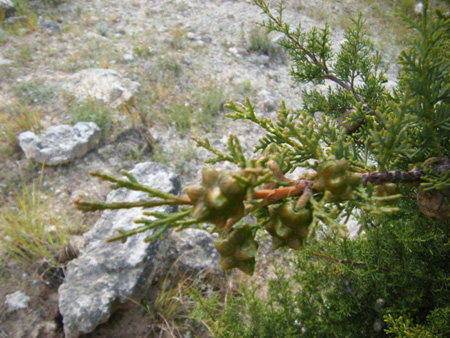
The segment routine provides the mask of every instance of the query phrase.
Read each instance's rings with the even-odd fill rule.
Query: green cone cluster
[[[378,200],[377,203],[378,205],[385,206],[392,205],[396,200],[396,198],[388,198],[399,194],[401,193],[397,184],[387,183],[386,184],[378,185],[375,189],[374,197],[375,196],[384,198],[382,200]]]
[[[287,246],[296,250],[300,248],[309,234],[309,229],[313,219],[313,213],[309,204],[304,208],[299,210],[295,209],[296,201],[292,200],[279,205],[273,205],[269,206],[270,219],[265,228],[268,233],[272,236],[272,241],[274,249],[278,249],[280,247]]]
[[[320,166],[317,171],[317,180],[313,187],[316,192],[325,192],[325,197],[328,202],[336,202],[348,200],[352,199],[352,192],[354,187],[359,184],[360,180],[359,176],[352,174],[349,170],[349,166],[347,160],[335,160],[333,159]]]
[[[236,180],[232,175],[232,172],[225,170],[220,172],[210,167],[205,167],[202,171],[202,182],[199,184],[191,185],[186,188],[186,192],[188,196],[193,203],[194,207],[193,214],[199,221],[213,223],[219,228],[223,228],[229,218],[242,217],[244,213],[244,207],[243,200],[245,196],[245,190]]]
[[[227,270],[237,268],[246,273],[252,275],[255,268],[255,256],[258,248],[258,244],[253,237],[253,231],[247,224],[241,228],[233,230],[224,237],[221,237],[215,240],[215,249],[220,253],[219,263],[223,270]]]

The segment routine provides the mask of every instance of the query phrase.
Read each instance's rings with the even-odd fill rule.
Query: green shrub
[[[71,250],[69,245],[71,233],[79,230],[78,222],[69,213],[68,204],[59,210],[53,206],[53,189],[48,193],[42,188],[42,176],[40,182],[35,182],[29,187],[23,183],[20,191],[14,191],[11,200],[6,201],[2,198],[3,205],[0,209],[0,241],[1,249],[11,257],[27,266],[50,268],[58,268],[63,266],[68,257],[67,253]]]
[[[277,51],[277,49],[266,32],[259,27],[254,27],[250,30],[249,37],[249,50],[264,54],[269,56],[274,55]]]
[[[18,103],[9,110],[11,111],[0,111],[0,142],[5,142],[8,151],[19,151],[18,136],[19,134],[25,131],[30,130],[36,133],[39,133],[41,128],[41,113],[39,109],[36,109],[28,105],[23,105]]]
[[[169,106],[161,111],[162,117],[166,124],[174,123],[177,130],[180,135],[184,135],[191,129],[192,125],[192,108],[189,103],[172,102]]]
[[[114,121],[114,114],[111,109],[99,103],[92,101],[79,101],[71,104],[68,110],[68,114],[71,119],[71,125],[81,121],[88,122],[95,122],[101,131],[102,138],[106,137],[112,129]]]
[[[197,117],[197,120],[200,125],[204,127],[204,129],[208,131],[212,129],[216,126],[217,121],[220,116],[220,112],[222,112],[227,99],[226,95],[223,89],[213,85],[209,85],[211,86],[206,87],[200,99],[200,111]]]

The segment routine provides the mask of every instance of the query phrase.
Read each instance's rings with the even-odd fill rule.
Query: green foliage
[[[447,337],[450,333],[450,307],[445,307],[443,308],[438,308],[432,311],[427,317],[426,325],[416,325],[414,326],[410,320],[401,316],[395,319],[390,315],[386,316],[385,319],[388,326],[387,333],[394,334],[398,337],[424,338],[429,337]]]
[[[210,85],[204,89],[204,92],[200,100],[200,111],[197,118],[200,124],[204,129],[208,131],[214,128],[221,111],[222,111],[227,99],[224,90],[218,86]]]
[[[34,133],[39,133],[41,126],[40,120],[41,114],[40,110],[27,105],[23,105],[18,103],[8,111],[0,111],[0,142],[4,142],[9,150],[15,151],[19,150],[19,146],[17,138],[20,133],[31,129]]]
[[[112,111],[108,108],[101,105],[103,104],[92,101],[86,101],[84,102],[75,102],[69,107],[68,113],[71,118],[71,123],[74,124],[81,121],[90,122],[94,122],[97,124],[101,131],[102,138],[104,138],[108,135],[112,128],[114,120],[114,116]]]
[[[70,216],[67,206],[63,209],[59,210],[53,208],[53,188],[48,194],[42,186],[42,176],[40,182],[33,182],[31,188],[23,184],[20,191],[14,191],[12,200],[7,202],[2,198],[3,206],[0,210],[0,244],[3,251],[16,260],[28,266],[51,268],[57,268],[63,266],[66,260],[71,258],[70,245],[70,236],[74,231],[78,231],[79,227],[76,220]]]
[[[188,102],[184,103],[172,102],[168,107],[162,110],[163,118],[167,124],[174,123],[177,130],[180,135],[186,135],[187,131],[191,129],[192,123],[192,108]]]
[[[448,240],[448,221],[438,225],[434,221],[424,218],[414,207],[413,203],[405,203],[395,222],[388,216],[372,221],[378,225],[367,226],[365,234],[353,240],[331,236],[310,243],[290,260],[292,267],[289,272],[273,266],[276,278],[269,280],[267,296],[261,297],[262,288],[242,285],[224,301],[203,299],[196,314],[208,324],[215,336],[270,337],[276,336],[291,337],[327,337],[331,331],[337,337],[384,337],[382,321],[385,314],[394,319],[406,313],[416,322],[425,324],[435,337],[448,335],[449,314],[447,306],[450,300],[448,290],[450,280],[448,275],[450,248]],[[389,333],[400,333],[399,329],[394,326]],[[213,322],[206,310],[214,315]],[[380,330],[373,330],[377,324]],[[392,326],[393,322],[388,321],[388,325]]]
[[[260,53],[270,56],[274,55],[277,51],[277,47],[271,40],[267,33],[262,30],[258,27],[253,27],[249,33],[249,50]]]
[[[171,337],[185,337],[186,332],[190,332],[192,328],[189,321],[189,312],[193,305],[192,299],[189,294],[193,286],[192,280],[184,275],[176,285],[171,285],[171,281],[166,277],[161,286],[156,292],[154,299],[143,299],[144,307],[150,317],[152,331],[155,336],[164,333]]]
[[[55,88],[50,87],[36,82],[29,81],[13,87],[16,96],[21,104],[26,105],[31,105],[41,103],[47,103],[53,99],[55,95]]]
[[[268,19],[261,26],[284,35],[281,44],[290,56],[292,80],[299,83],[328,84],[326,92],[316,89],[304,92],[303,111],[290,110],[283,102],[276,120],[258,116],[248,97],[244,104],[228,103],[228,117],[257,124],[266,132],[254,149],[256,154],[250,159],[246,156],[237,137],[230,135],[226,151],[214,148],[208,139],[195,139],[197,145],[214,153],[205,163],[229,162],[237,167],[234,172],[203,168],[201,183],[186,187],[187,197],[173,196],[141,185],[128,173],[123,179],[97,173],[98,178],[114,183],[113,187],[144,191],[154,198],[149,202],[108,204],[78,199],[77,208],[86,211],[144,206],[181,205],[180,211],[172,214],[145,212],[143,216],[153,216],[157,219],[145,218],[135,221],[143,225],[133,230],[123,231],[110,240],[125,240],[136,233],[153,229],[147,240],[155,240],[170,228],[184,229],[195,224],[207,223],[210,231],[219,235],[215,243],[223,270],[237,268],[251,275],[255,270],[258,230],[264,230],[271,236],[274,249],[285,247],[300,250],[293,264],[293,271],[276,270],[276,279],[270,282],[267,298],[258,299],[254,288],[240,288],[241,294],[223,298],[199,298],[199,315],[216,336],[276,336],[292,337],[301,335],[313,337],[334,335],[340,337],[384,337],[384,314],[391,333],[402,334],[415,329],[443,336],[448,329],[449,279],[450,174],[449,145],[450,98],[449,73],[450,66],[449,47],[450,16],[429,11],[428,1],[424,3],[424,14],[410,24],[417,34],[409,49],[400,56],[399,84],[392,90],[386,88],[387,81],[381,60],[367,36],[362,17],[352,20],[339,49],[333,50],[328,26],[304,31],[300,24],[293,29],[283,18],[284,2],[280,1],[274,12],[264,0],[253,0]],[[362,226],[358,238],[348,239],[346,223],[354,216]],[[295,180],[286,175],[298,168],[307,168]],[[250,224],[244,218],[252,214],[257,220]],[[410,318],[415,327],[401,318]]]
[[[450,72],[449,68],[450,46],[450,19],[440,13],[438,19],[434,20],[427,15],[423,15],[418,22],[410,20],[411,28],[419,32],[418,37],[412,43],[413,48],[403,52],[400,56],[399,62],[401,66],[399,89],[403,91],[405,105],[403,109],[418,118],[410,131],[410,139],[417,139],[411,161],[418,162],[433,156],[450,156],[450,117],[449,113],[450,105]]]

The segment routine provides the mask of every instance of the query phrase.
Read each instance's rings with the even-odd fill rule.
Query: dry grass
[[[70,214],[71,206],[67,205],[57,207],[53,196],[54,186],[48,192],[43,187],[43,175],[39,180],[32,183],[30,187],[23,183],[20,190],[13,191],[12,197],[7,201],[2,197],[2,207],[0,211],[0,247],[10,257],[26,266],[34,266],[38,268],[58,268],[64,265],[63,256],[67,256],[67,251],[69,247],[71,234],[80,229],[77,219]]]

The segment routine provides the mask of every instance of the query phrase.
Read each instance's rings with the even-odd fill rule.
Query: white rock
[[[419,15],[419,14],[423,14],[423,12],[424,6],[422,2],[417,3],[414,7],[414,12]]]
[[[115,107],[130,99],[139,89],[140,85],[138,82],[132,80],[121,76],[115,70],[98,68],[87,69],[82,70],[72,75],[68,76],[66,83],[63,84],[63,89],[70,92],[78,98],[81,99],[92,99],[103,102],[113,107]]]
[[[132,53],[128,53],[123,55],[123,60],[127,62],[133,61],[134,59],[134,57]]]
[[[239,56],[239,52],[237,48],[235,47],[231,47],[227,50],[232,54],[237,56],[238,54]]]
[[[85,155],[86,153],[95,148],[101,136],[99,127],[93,122],[78,122],[73,127],[68,125],[60,125],[49,128],[45,134],[37,135],[31,131],[26,131],[18,136],[19,145],[24,152],[27,158],[35,161],[49,165],[56,165],[70,162]]]
[[[195,40],[196,38],[194,33],[193,32],[189,32],[186,34],[186,38],[189,40]]]
[[[5,303],[9,308],[16,309],[25,309],[27,308],[30,301],[30,297],[29,297],[21,291],[17,291],[17,292],[10,294],[6,295],[6,298]]]
[[[8,59],[2,58],[0,56],[0,65],[9,65],[13,64],[13,61]]]

